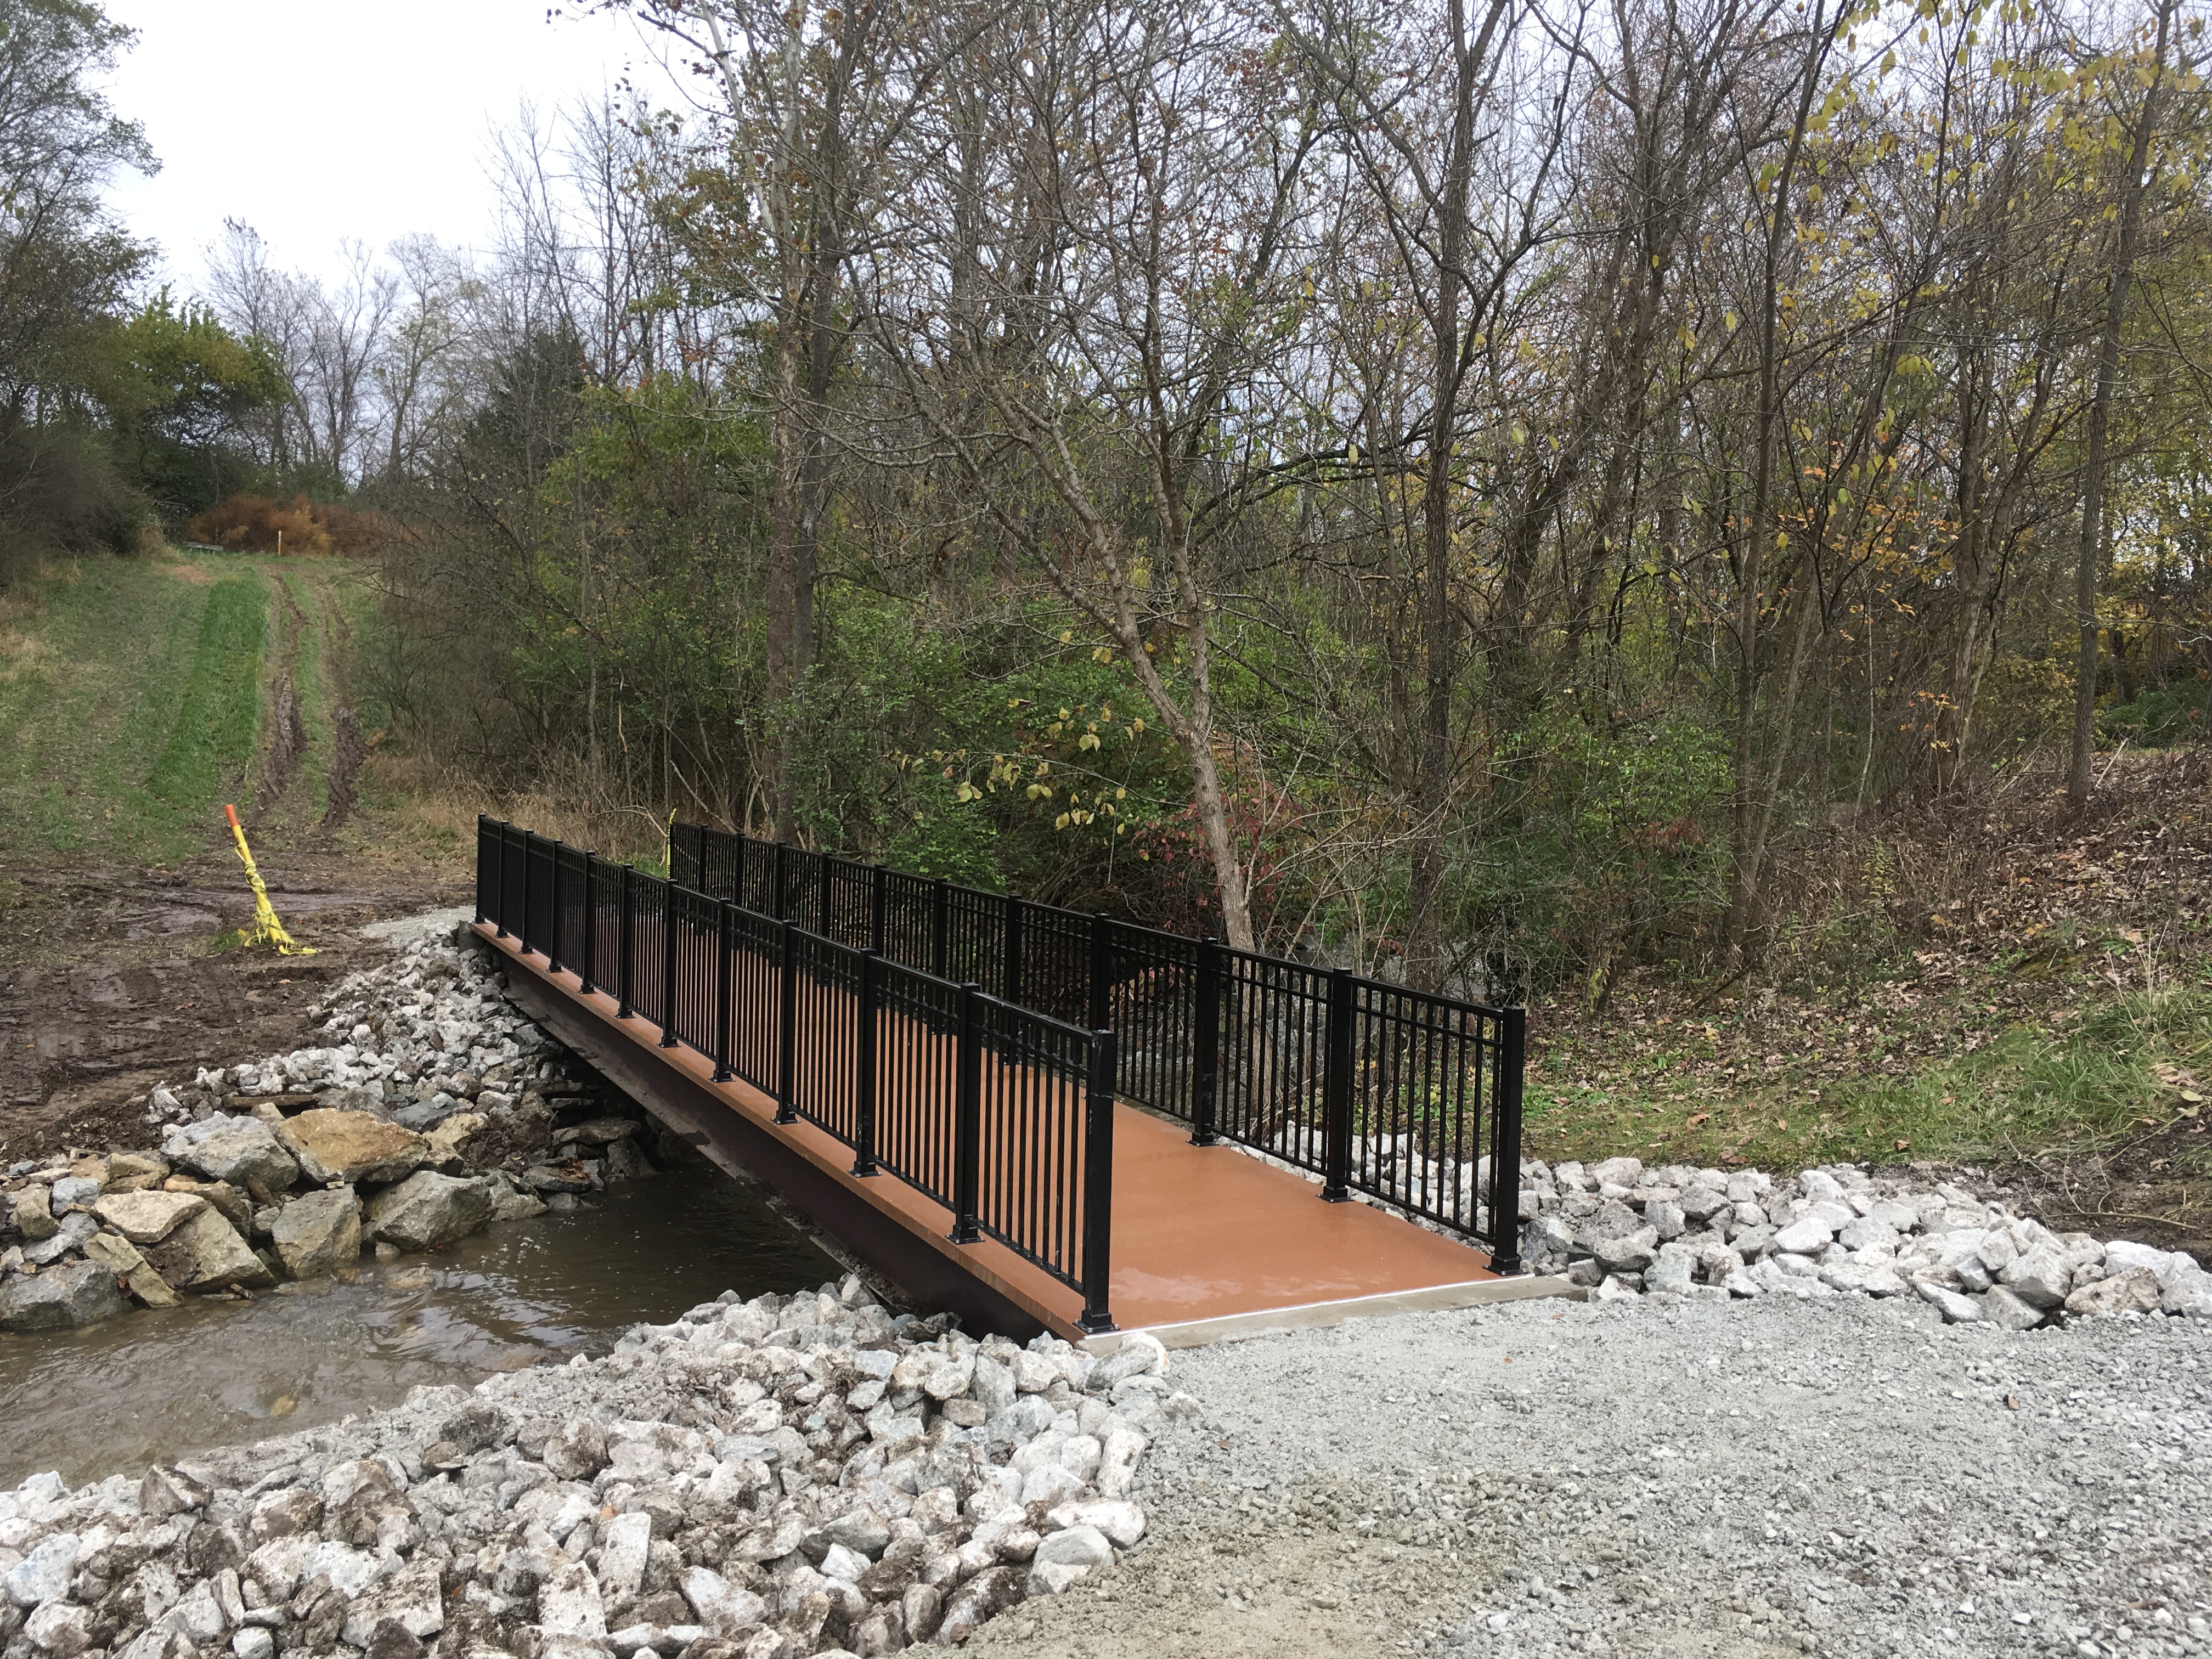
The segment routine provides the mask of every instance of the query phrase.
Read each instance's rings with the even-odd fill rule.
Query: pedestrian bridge
[[[1490,1008],[697,826],[674,827],[669,878],[655,877],[488,818],[479,823],[477,932],[507,961],[511,993],[539,1022],[719,1164],[763,1182],[915,1300],[1016,1335],[1040,1328],[1103,1348],[1141,1328],[1174,1346],[1376,1313],[1560,1292],[1562,1282],[1522,1274],[1516,1255],[1522,1012]]]

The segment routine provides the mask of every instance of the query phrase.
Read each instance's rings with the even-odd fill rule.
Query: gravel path
[[[1944,1323],[1924,1304],[1840,1297],[1821,1302],[1514,1304],[1485,1310],[1403,1316],[1176,1354],[1174,1381],[1200,1398],[1203,1417],[1163,1431],[1139,1477],[1152,1531],[1105,1583],[1027,1603],[977,1634],[975,1652],[1105,1659],[1406,1652],[1464,1659],[1592,1653],[1669,1655],[2212,1654],[2212,1328],[2201,1322],[2133,1316],[2026,1334]]]

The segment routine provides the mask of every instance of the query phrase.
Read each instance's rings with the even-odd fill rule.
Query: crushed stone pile
[[[1168,1382],[1165,1351],[1139,1336],[1102,1359],[1055,1338],[971,1340],[944,1317],[893,1316],[850,1277],[817,1292],[708,1302],[671,1325],[635,1327],[607,1357],[416,1393],[394,1412],[68,1491],[50,1474],[0,1496],[0,1644],[8,1659],[70,1659],[102,1650],[123,1659],[181,1659],[227,1649],[239,1659],[356,1652],[387,1659],[436,1650],[491,1659],[604,1659],[608,1654],[747,1659],[896,1653],[918,1643],[957,1643],[1008,1607],[1062,1591],[1139,1543],[1146,1519],[1128,1495],[1153,1431],[1198,1411]]]
[[[1537,1272],[1563,1273],[1603,1300],[1652,1294],[1723,1300],[1771,1296],[1920,1297],[1955,1323],[1987,1322],[2021,1331],[2074,1316],[2137,1313],[2212,1319],[2212,1276],[2189,1254],[2052,1230],[1947,1182],[1923,1188],[1846,1164],[1805,1170],[1795,1177],[1674,1165],[1650,1170],[1632,1157],[1593,1164],[1527,1162],[1522,1171],[1523,1255]]]

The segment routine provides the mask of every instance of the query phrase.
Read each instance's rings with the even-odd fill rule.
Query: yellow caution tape
[[[252,933],[244,936],[246,945],[273,944],[281,955],[301,956],[317,953],[313,948],[300,945],[286,933],[275,912],[247,843],[234,805],[226,805],[226,812],[239,854],[244,865],[255,900],[256,922]]]

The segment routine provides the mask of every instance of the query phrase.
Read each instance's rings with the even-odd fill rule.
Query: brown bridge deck
[[[1315,1184],[1226,1146],[1194,1147],[1182,1127],[1119,1103],[1115,1108],[1111,1310],[1121,1333],[1146,1328],[1174,1346],[1368,1314],[1566,1292],[1565,1280],[1491,1274],[1486,1255],[1363,1203],[1324,1204]],[[851,1149],[809,1122],[775,1124],[774,1100],[741,1080],[714,1082],[712,1060],[687,1046],[660,1048],[657,1024],[635,1016],[618,1019],[613,996],[582,991],[576,974],[556,971],[485,921],[475,929],[508,963],[511,993],[544,1025],[710,1156],[766,1181],[845,1246],[922,1302],[959,1310],[978,1328],[1043,1328],[1079,1341],[1080,1294],[994,1240],[963,1245],[951,1243],[951,1212],[890,1173],[855,1177]],[[1119,1334],[1088,1339],[1094,1348],[1111,1348]]]

